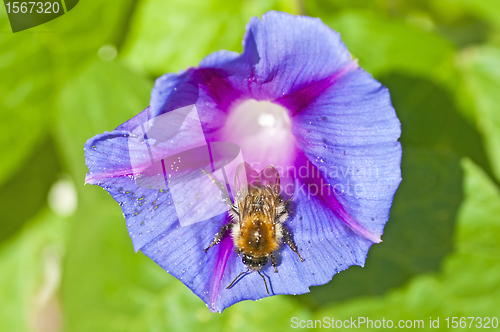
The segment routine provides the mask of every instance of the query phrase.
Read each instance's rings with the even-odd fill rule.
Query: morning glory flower
[[[156,80],[149,107],[114,130],[89,139],[85,146],[86,163],[89,169],[85,182],[104,187],[121,206],[135,250],[140,250],[188,287],[207,304],[212,312],[220,311],[242,300],[255,300],[272,295],[306,293],[311,286],[326,284],[337,273],[355,264],[363,267],[370,245],[380,242],[395,192],[401,180],[400,123],[392,106],[388,90],[375,80],[353,60],[339,35],[316,18],[269,12],[260,18],[253,17],[247,25],[242,54],[220,51],[207,56],[198,66],[176,74],[166,74]],[[279,171],[282,199],[290,199],[291,214],[284,224],[292,235],[303,261],[284,243],[280,247],[276,274],[270,262],[261,270],[269,286],[269,295],[258,273],[247,273],[227,290],[227,286],[247,267],[236,253],[231,233],[226,232],[219,244],[204,252],[222,226],[232,221],[223,198],[234,201],[235,189],[233,183],[235,169],[243,160],[259,172],[271,164]],[[217,187],[203,172],[209,172],[224,185]]]

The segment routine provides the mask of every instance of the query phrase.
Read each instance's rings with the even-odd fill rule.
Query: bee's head
[[[258,271],[262,269],[263,266],[267,264],[269,257],[267,256],[255,257],[245,254],[242,255],[242,260],[243,262],[249,269]]]

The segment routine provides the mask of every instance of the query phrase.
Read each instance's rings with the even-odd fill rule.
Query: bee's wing
[[[260,185],[260,181],[259,176],[255,169],[252,166],[245,162],[239,164],[235,172],[234,187],[237,193],[237,196],[244,197],[248,191],[248,186],[256,186]]]
[[[259,174],[259,178],[262,186],[268,186],[272,188],[277,193],[281,192],[280,191],[280,178],[278,170],[272,165],[267,165]]]

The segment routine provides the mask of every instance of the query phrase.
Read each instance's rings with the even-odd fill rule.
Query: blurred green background
[[[365,317],[372,319],[415,320],[441,317],[440,329],[446,329],[445,317],[500,317],[500,0],[253,0],[235,1],[211,0],[83,0],[70,12],[47,24],[13,35],[3,5],[0,10],[0,331],[83,331],[258,331],[291,330],[291,318],[306,319]],[[246,21],[269,10],[278,10],[318,17],[339,33],[360,65],[388,87],[402,125],[403,176],[381,244],[371,247],[365,268],[353,267],[335,276],[329,284],[311,288],[311,293],[299,296],[276,296],[255,302],[243,301],[218,314],[211,314],[205,304],[178,281],[141,253],[135,254],[118,204],[99,186],[83,186],[86,170],[82,145],[88,138],[116,127],[146,107],[155,77],[196,65],[207,54],[222,49],[240,51]]]

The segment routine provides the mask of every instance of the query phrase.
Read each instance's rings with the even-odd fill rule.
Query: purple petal
[[[201,61],[198,71],[191,69],[178,75],[167,74],[158,79],[152,92],[151,107],[154,116],[177,108],[196,103],[201,116],[205,117],[203,122],[208,125],[206,132],[210,132],[216,123],[219,129],[223,124],[224,115],[219,112],[227,112],[229,108],[236,100],[248,98],[259,100],[274,100],[306,88],[320,81],[336,75],[352,62],[349,52],[340,38],[340,34],[332,30],[319,19],[276,12],[270,12],[262,15],[262,20],[256,17],[250,20],[244,40],[244,52],[240,55],[234,52],[222,51],[211,54]]]
[[[210,179],[202,173],[201,169],[209,169],[211,163],[220,166],[220,162],[224,160],[224,153],[233,148],[232,144],[214,144],[215,155],[211,158],[194,108],[182,108],[146,121],[150,116],[147,109],[112,132],[96,136],[86,142],[85,147],[87,165],[89,169],[85,182],[99,185],[106,189],[121,206],[127,222],[127,226],[136,252],[160,234],[167,231],[174,225],[187,225],[205,220],[227,211],[227,206],[220,201],[219,189],[212,184]],[[169,134],[172,125],[176,128],[174,135]],[[233,159],[235,151],[230,151]],[[157,130],[160,124],[162,130]],[[167,133],[168,141],[164,139]]]
[[[130,162],[128,140],[130,132],[126,131],[115,131],[96,136],[85,143],[86,160],[89,171],[86,179],[87,183],[96,184],[106,189],[121,206],[126,220],[128,231],[133,243],[136,252],[155,238],[161,233],[167,231],[178,221],[170,193],[166,189],[154,190],[138,187],[133,176],[133,170]]]
[[[300,110],[293,118],[293,131],[298,145],[308,160],[320,171],[322,180],[329,185],[324,195],[332,198],[332,192],[345,212],[344,221],[354,229],[351,220],[363,227],[357,232],[375,241],[382,233],[384,225],[387,221],[394,194],[401,180],[400,162],[401,158],[401,146],[398,140],[400,133],[400,123],[391,104],[388,90],[360,68],[347,73],[324,91],[312,102]],[[333,201],[330,208],[339,211]],[[363,234],[363,229],[369,232]],[[337,215],[343,215],[342,211]]]
[[[212,311],[220,310],[218,301],[221,290],[228,286],[222,280],[228,272],[227,264],[230,256],[235,256],[231,239],[227,237],[218,245],[206,253],[202,250],[212,242],[214,236],[222,225],[228,222],[227,215],[222,215],[205,222],[182,227],[178,224],[174,225],[168,232],[161,233],[141,249],[147,256],[151,258],[168,272],[183,282],[208,305]]]
[[[150,107],[152,118],[164,113],[189,105],[195,104],[198,98],[198,88],[195,81],[194,83],[192,79],[194,69],[189,70],[178,74],[166,74],[157,79],[151,94]]]
[[[276,12],[270,12],[263,15],[261,20],[255,17],[250,20],[245,38],[245,52],[258,54],[259,60],[250,79],[254,83],[251,87],[253,98],[260,100],[272,100],[302,89],[326,78],[341,70],[352,60],[345,44],[341,41],[340,34],[332,30],[319,19]]]
[[[208,305],[211,311],[221,311],[228,306],[245,299],[256,300],[268,296],[263,281],[257,273],[248,273],[229,289],[225,289],[246,267],[234,251],[231,237],[227,237],[217,246],[212,248],[208,253],[203,253],[203,246],[211,242],[218,229],[225,221],[218,217],[208,222],[187,227],[173,227],[168,233],[164,233],[141,250],[166,270],[184,283]],[[262,272],[266,277],[271,294],[299,294],[308,292],[310,286],[320,285],[329,281],[334,274],[352,265],[363,265],[366,253],[373,242],[358,238],[360,237],[344,226],[342,221],[318,198],[309,199],[300,193],[295,200],[306,204],[297,204],[297,213],[286,225],[294,235],[294,239],[305,261],[301,262],[293,251],[285,245],[280,253],[278,268],[279,273],[275,273],[269,263]],[[328,220],[328,223],[317,223],[316,220]]]
[[[225,289],[241,272],[247,269],[233,250],[231,238],[227,237],[217,246],[212,248],[205,254],[202,249],[204,244],[210,243],[219,226],[225,221],[214,218],[212,221],[187,227],[176,227],[153,241],[142,249],[144,253],[184,283],[208,305],[211,311],[221,311],[228,306],[245,299],[255,300],[269,296],[261,278],[256,272],[245,275],[230,289]],[[373,242],[361,238],[344,225],[335,215],[319,198],[315,197],[309,200],[307,196],[300,194],[296,197],[296,202],[304,202],[297,205],[297,213],[286,225],[294,235],[294,239],[305,261],[301,262],[295,253],[285,244],[280,252],[277,275],[269,264],[261,271],[266,277],[271,295],[284,294],[299,294],[308,292],[310,286],[323,284],[329,281],[334,274],[354,264],[363,266],[367,251]],[[327,220],[327,223],[319,223],[315,220]]]

